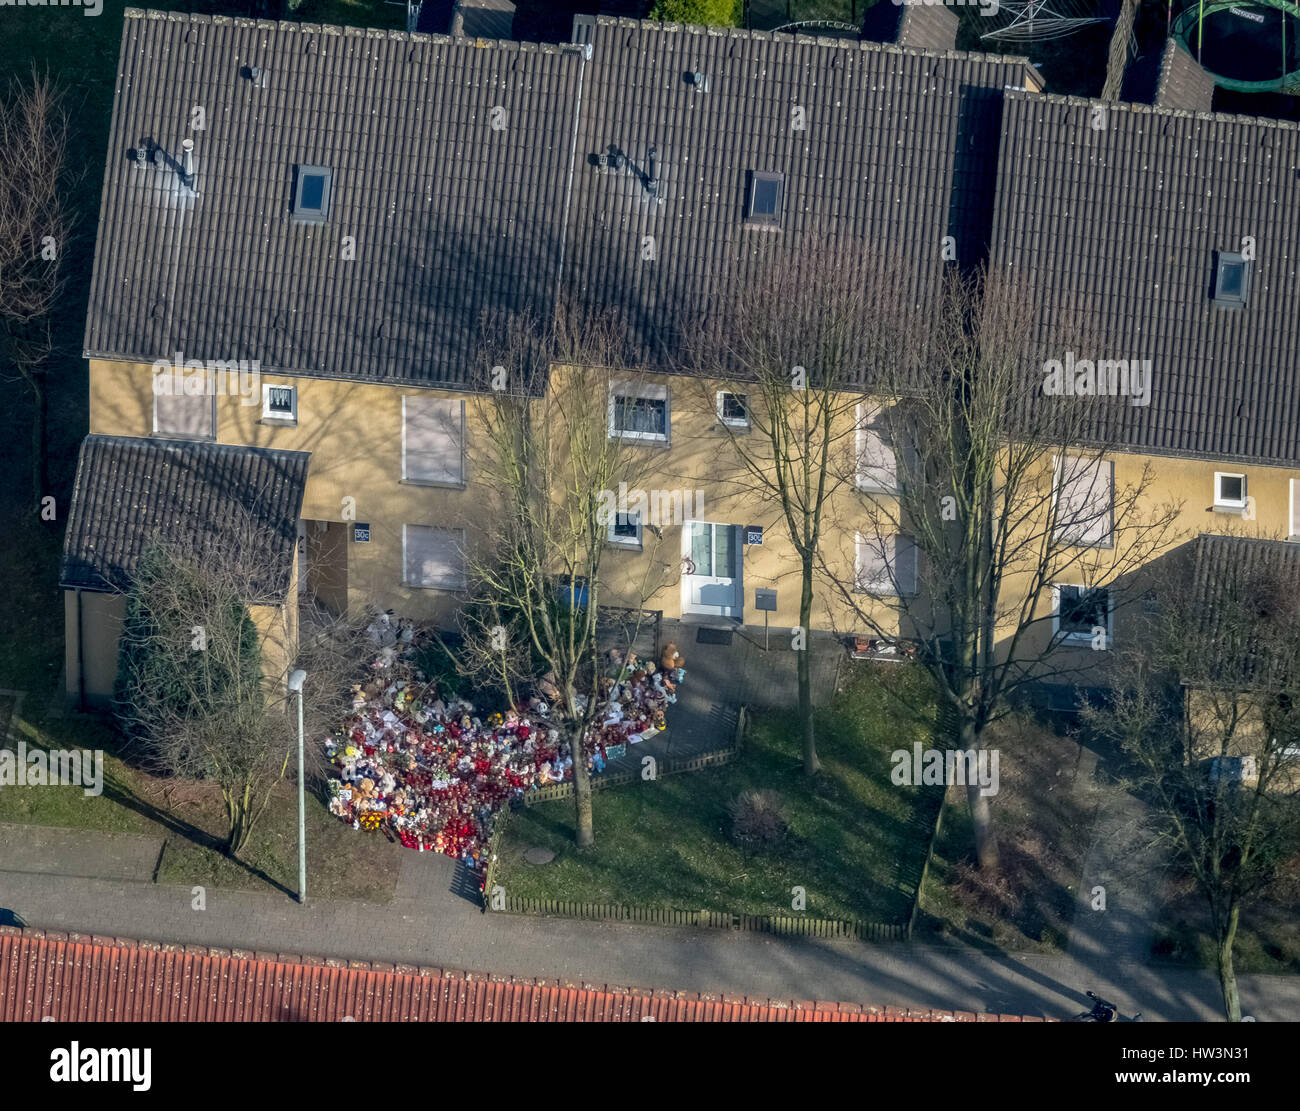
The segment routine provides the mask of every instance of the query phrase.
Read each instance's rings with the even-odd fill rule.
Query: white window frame
[[[1247,477],[1245,473],[1235,472],[1216,472],[1214,476],[1214,507],[1237,510],[1246,509],[1249,501],[1248,494]],[[1242,495],[1239,500],[1226,500],[1221,497],[1221,481],[1224,478],[1240,479]]]
[[[873,427],[884,413],[886,406],[880,403],[858,402],[856,409],[854,474],[856,489],[868,493],[898,494],[898,455],[896,446],[884,434]],[[893,458],[892,478],[889,483],[874,481],[864,474],[863,459],[866,452],[866,436],[876,434],[884,450]]]
[[[613,546],[629,550],[641,550],[643,546],[643,537],[644,523],[639,512],[635,513],[629,512],[626,517],[636,517],[636,534],[635,539],[629,537],[616,535],[615,526],[620,515],[616,512],[610,516],[607,528],[607,542]]]
[[[670,442],[671,426],[671,410],[668,386],[627,382],[611,384],[608,403],[608,437],[614,438],[655,443],[666,443]],[[660,400],[664,401],[665,429],[664,434],[622,430],[615,427],[616,399],[621,397],[637,399]]]
[[[424,590],[437,590],[454,593],[464,590],[468,584],[464,564],[464,552],[465,532],[464,528],[451,528],[437,525],[404,523],[402,527],[402,583],[406,588]],[[459,579],[455,584],[429,584],[410,581],[407,576],[408,568],[408,533],[411,528],[429,529],[458,535],[457,549],[461,554],[461,567]]]
[[[749,399],[747,394],[738,394],[731,391],[718,390],[716,397],[716,411],[718,421],[723,425],[734,428],[747,429],[751,427],[749,416]],[[741,401],[745,410],[745,417],[740,419],[725,417],[724,402],[725,397],[734,397]]]
[[[296,384],[282,383],[262,383],[262,421],[272,423],[290,425],[296,425],[298,420],[298,393]],[[270,406],[271,389],[288,389],[291,394],[292,402],[290,414],[273,411]]]
[[[424,398],[423,394],[403,394],[401,401],[401,482],[405,484],[448,489],[465,489],[467,485],[466,478],[466,450],[467,428],[466,405],[464,399],[432,398],[436,401],[449,401],[460,406],[459,412],[460,428],[460,480],[448,481],[410,477],[408,473],[407,450],[407,401],[412,398]]]
[[[210,403],[210,432],[197,438],[201,442],[217,441],[217,421],[218,413],[214,371],[209,367],[206,372],[207,395]],[[160,431],[158,424],[158,406],[159,394],[154,390],[152,412],[152,437],[181,440],[193,440],[190,436],[181,433]]]
[[[906,533],[896,533],[886,537],[860,532],[856,534],[854,557],[854,591],[876,597],[890,597],[905,598],[916,597],[919,592],[919,547],[914,536]],[[879,541],[886,540],[894,542],[901,538],[909,540],[911,545],[912,559],[910,582],[902,582],[897,563],[893,569],[893,576],[886,589],[872,589],[862,585],[862,549],[865,544],[876,546]],[[886,557],[886,572],[889,567]]]
[[[1109,502],[1107,508],[1107,525],[1105,537],[1097,541],[1089,541],[1081,537],[1071,536],[1071,530],[1078,528],[1070,523],[1063,523],[1060,517],[1059,497],[1064,481],[1065,460],[1085,457],[1064,455],[1053,457],[1052,511],[1054,520],[1053,541],[1064,546],[1105,550],[1113,548],[1115,540],[1115,469],[1113,460],[1098,458],[1092,461],[1109,469]],[[1085,531],[1094,527],[1096,521],[1090,521],[1083,527]]]
[[[1292,478],[1289,482],[1289,529],[1288,538],[1292,540],[1300,540],[1300,495],[1300,479]]]
[[[1114,637],[1113,615],[1114,611],[1114,593],[1110,587],[1089,587],[1074,583],[1055,583],[1052,588],[1052,626],[1053,638],[1063,644],[1092,646],[1093,633],[1091,629],[1087,632],[1061,632],[1061,592],[1063,588],[1083,591],[1090,590],[1101,590],[1106,592],[1106,650],[1110,650]]]

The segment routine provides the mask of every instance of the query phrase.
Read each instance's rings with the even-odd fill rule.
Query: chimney
[[[194,162],[193,157],[194,143],[192,139],[185,139],[182,143],[182,182],[189,189],[194,190]]]
[[[647,172],[645,180],[645,187],[650,196],[657,196],[658,184],[656,175],[655,164],[656,147],[652,144],[648,149],[647,159],[648,163]]]

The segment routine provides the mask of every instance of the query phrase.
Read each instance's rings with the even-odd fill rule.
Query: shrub
[[[739,0],[656,0],[648,17],[654,20],[710,26],[740,26],[742,10]]]
[[[733,838],[743,844],[762,847],[773,847],[785,841],[788,829],[781,798],[773,790],[749,789],[737,796],[729,806]]]

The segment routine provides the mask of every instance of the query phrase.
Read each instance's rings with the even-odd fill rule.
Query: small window
[[[323,223],[328,219],[331,201],[332,173],[327,167],[300,165],[296,167],[293,200],[293,219],[298,222]]]
[[[640,549],[642,545],[642,528],[640,512],[629,512],[627,513],[616,513],[610,520],[608,539],[609,543],[622,547]]]
[[[612,386],[610,400],[609,436],[626,439],[660,441],[668,441],[669,421],[668,396],[666,386]]]
[[[289,385],[279,385],[263,384],[263,420],[284,423],[296,423],[296,387]]]
[[[1238,509],[1245,508],[1247,503],[1246,492],[1246,478],[1245,474],[1215,472],[1215,507]]]
[[[783,174],[774,172],[751,171],[747,194],[746,219],[748,224],[779,226],[781,222],[783,202]]]
[[[728,426],[744,428],[749,426],[749,422],[747,406],[747,395],[743,395],[720,391],[717,395],[717,410],[719,421]]]
[[[1248,302],[1250,279],[1250,261],[1238,253],[1217,252],[1215,258],[1215,268],[1212,299],[1218,306],[1230,308],[1241,308]]]
[[[1109,590],[1102,588],[1091,588],[1072,585],[1059,585],[1054,588],[1054,630],[1064,641],[1087,642],[1091,645],[1109,646],[1111,634],[1111,607]]]
[[[462,590],[466,584],[463,550],[464,530],[406,524],[403,528],[404,583],[413,587],[449,590]]]

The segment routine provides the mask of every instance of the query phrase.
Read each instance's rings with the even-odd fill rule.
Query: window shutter
[[[1290,511],[1289,536],[1293,538],[1300,536],[1300,480],[1291,479],[1289,487],[1290,495]]]
[[[1056,539],[1064,543],[1083,546],[1109,546],[1112,538],[1113,492],[1113,463],[1105,460],[1090,460],[1075,456],[1066,456],[1055,461],[1056,495]]]
[[[883,408],[878,404],[858,403],[856,444],[857,462],[857,483],[860,489],[883,491],[894,491],[897,485],[897,464],[895,452],[887,438],[883,417]]]
[[[463,485],[464,402],[460,400],[444,400],[428,396],[408,395],[403,398],[404,424],[404,452],[403,477],[411,481]]]
[[[210,439],[215,436],[214,419],[214,398],[209,380],[207,391],[202,394],[161,393],[155,396],[156,411],[155,420],[155,430],[158,434],[183,438]]]
[[[462,550],[463,531],[407,524],[404,529],[405,563],[405,580],[408,585],[449,589],[462,589],[466,583]]]
[[[916,594],[917,580],[917,547],[913,537],[903,534],[882,537],[859,533],[857,540],[858,574],[857,581],[859,589],[875,594],[895,596],[910,596]]]

